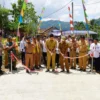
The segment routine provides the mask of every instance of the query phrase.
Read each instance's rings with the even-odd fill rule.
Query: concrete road
[[[82,72],[73,70],[72,69],[70,74],[65,73],[61,73],[55,74],[51,72],[52,73],[46,73],[44,68],[43,71],[39,72],[39,74],[35,73],[30,74],[32,75],[26,74],[26,71],[21,68],[20,69],[20,71],[16,73],[10,74],[10,73],[0,76],[0,100],[100,100],[100,75],[95,73],[86,72]],[[19,64],[17,67],[18,67],[22,67],[23,66]],[[59,71],[61,70],[59,69],[58,69]]]

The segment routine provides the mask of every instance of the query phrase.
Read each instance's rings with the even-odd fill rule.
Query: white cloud
[[[87,11],[86,9],[87,13],[87,14],[89,18],[89,21],[91,19],[98,18],[99,15],[99,19],[100,18],[99,14],[100,15],[100,0],[92,0],[91,1],[89,0],[88,1],[87,3],[91,5],[87,5],[86,7]],[[94,2],[95,4],[93,4]],[[95,2],[98,2],[98,3]]]
[[[69,14],[64,14],[60,16],[59,19],[61,21],[69,21],[70,19],[69,18]]]
[[[45,18],[41,20],[44,21],[53,20],[57,20],[58,19],[50,18]]]
[[[59,0],[61,1],[57,0],[28,0],[28,2],[32,2],[35,6],[35,10],[36,10],[38,16],[40,14],[43,7],[47,8],[46,9],[43,15],[43,17],[48,16],[49,17],[47,17],[42,20],[56,20],[54,19],[58,20],[59,19],[63,21],[69,21],[69,17],[68,14],[69,16],[68,7],[69,5],[71,8],[71,4],[68,5],[63,9],[58,12],[53,14],[54,15],[51,15],[50,14],[57,10],[69,2],[71,0]],[[74,17],[75,21],[84,21],[84,16],[82,4],[82,0],[73,0],[74,4]],[[99,11],[100,7],[100,3],[96,3],[98,4],[86,5],[86,9],[87,9],[86,11],[88,16],[90,17],[88,18],[89,20],[93,18],[98,18],[100,15],[100,9]],[[0,3],[3,5],[5,2],[5,7],[10,8],[11,8],[11,3],[17,2],[17,0],[0,0]],[[94,3],[100,1],[100,0],[84,0],[86,3],[91,4],[89,3]],[[49,16],[47,15],[50,15],[50,16]]]
[[[49,6],[50,4],[51,6],[51,1],[49,0],[47,0],[45,4],[45,7]]]

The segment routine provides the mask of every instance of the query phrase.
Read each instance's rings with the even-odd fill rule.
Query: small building
[[[44,36],[49,36],[50,34],[54,32],[54,30],[60,31],[55,27],[50,27],[46,29],[41,29],[37,32],[41,35]]]
[[[97,33],[93,31],[80,30],[74,30],[73,34],[74,33],[76,35],[88,35],[86,34],[93,35],[97,35]],[[66,35],[70,35],[71,33],[71,31],[63,31],[62,34],[66,36]]]
[[[55,36],[61,36],[62,35],[66,36],[71,35],[71,31],[70,30],[66,31],[61,31],[55,27],[51,26],[53,27],[50,27],[46,29],[40,29],[38,33],[43,36],[50,36],[48,35],[53,34]],[[74,32],[73,33],[78,36],[83,35],[87,35],[89,33],[90,36],[97,35],[97,33],[93,31],[79,30],[74,30]]]

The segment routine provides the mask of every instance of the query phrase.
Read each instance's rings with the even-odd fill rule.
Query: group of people
[[[63,36],[59,37],[54,37],[53,33],[52,35],[51,33],[49,37],[42,37],[39,35],[37,35],[32,37],[26,36],[28,37],[23,37],[21,41],[20,42],[19,49],[18,49],[18,45],[16,42],[15,38],[13,38],[9,36],[4,46],[2,44],[2,36],[0,36],[0,73],[2,73],[1,67],[2,65],[2,51],[4,50],[5,53],[4,62],[5,67],[9,68],[10,71],[11,69],[11,52],[16,56],[18,56],[18,51],[21,53],[21,60],[23,65],[24,65],[32,71],[33,71],[36,69],[40,70],[42,66],[40,65],[44,64],[46,68],[46,72],[49,72],[51,68],[53,73],[54,72],[57,71],[54,69],[59,68],[61,68],[61,72],[65,72],[70,73],[70,68],[72,69],[76,69],[77,61],[78,59],[78,63],[80,71],[86,71],[86,68],[89,63],[89,53],[88,53],[90,50],[90,53],[94,59],[94,64],[96,72],[100,72],[100,66],[99,68],[100,60],[100,44],[98,41],[98,39],[91,40],[91,42],[87,40],[86,40],[84,36],[81,36],[79,40],[76,39],[75,35],[74,35],[67,37]],[[13,67],[12,65],[13,70],[17,70],[16,66],[16,62],[15,58],[12,62]],[[26,72],[29,73],[29,70],[27,69],[26,68]]]
[[[95,61],[94,65],[97,72],[100,71],[99,65],[100,61],[100,44],[98,43],[98,39],[94,39],[94,41],[92,41],[92,39],[90,44],[88,40],[86,40],[84,36],[81,36],[79,41],[76,39],[75,35],[73,35],[70,37],[60,36],[62,37],[54,37],[54,35],[52,34],[48,37],[42,37],[41,39],[39,35],[31,37],[23,38],[21,42],[20,43],[20,47],[22,58],[22,63],[24,64],[32,70],[39,69],[41,68],[41,64],[44,64],[46,67],[46,72],[49,72],[51,68],[54,73],[57,66],[57,68],[59,67],[61,68],[61,72],[65,72],[65,70],[68,74],[70,72],[70,68],[75,69],[76,69],[77,61],[78,58],[79,67],[81,71],[86,71],[86,68],[88,64],[89,55],[88,53],[90,50],[90,54],[93,54],[93,57]],[[27,71],[28,73],[28,70]]]
[[[2,65],[5,65],[3,66],[11,71],[11,52],[13,52],[16,56],[18,53],[18,45],[16,41],[16,38],[11,38],[13,37],[9,36],[8,37],[4,44],[2,42],[2,35],[0,35],[0,74],[1,74],[5,73],[2,71]],[[16,60],[14,59],[12,63],[12,70],[17,70],[16,65]],[[4,59],[3,60],[3,58],[4,58]]]

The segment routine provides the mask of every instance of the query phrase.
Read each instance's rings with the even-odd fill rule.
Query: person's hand
[[[55,53],[55,50],[52,50],[52,53]]]
[[[32,45],[33,49],[35,46],[33,43]]]

